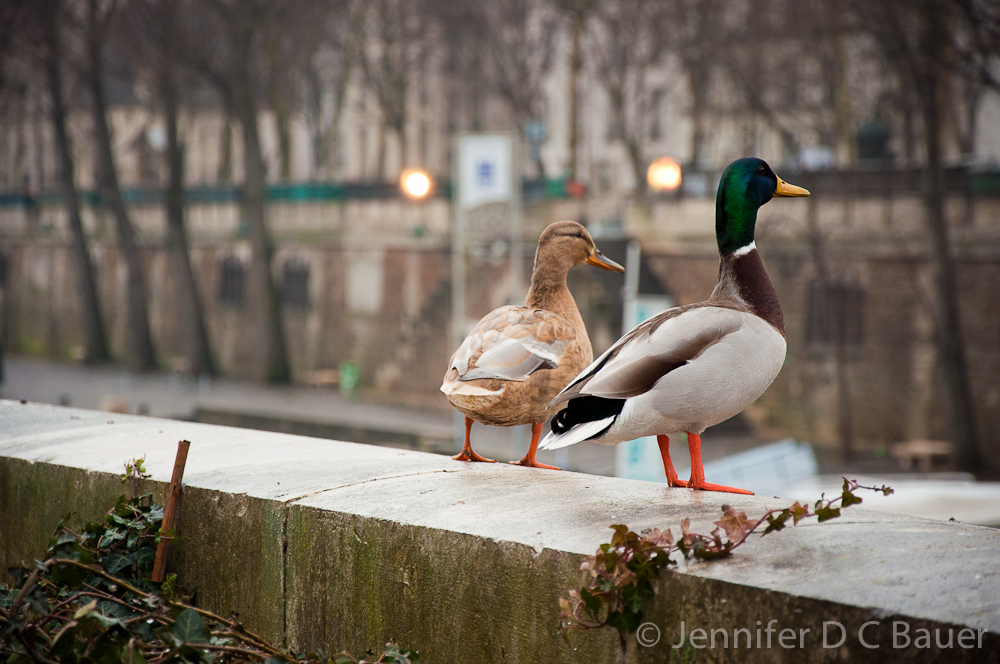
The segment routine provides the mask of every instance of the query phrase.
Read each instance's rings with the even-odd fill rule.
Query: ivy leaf
[[[9,567],[7,570],[8,574],[14,579],[14,583],[13,588],[19,588],[23,586],[30,574],[28,569],[20,567]],[[43,564],[41,571],[47,571]]]
[[[192,608],[187,608],[176,618],[173,626],[169,632],[178,639],[180,644],[189,644],[208,643],[209,638],[204,626],[201,616]]]
[[[808,515],[808,508],[796,501],[792,506],[788,508],[788,511],[791,515],[793,519],[793,525],[797,525],[799,521]]]
[[[857,483],[849,481],[845,478],[844,479],[842,488],[841,503],[841,507],[847,507],[854,504],[860,504],[863,502],[862,498],[854,495],[853,490],[857,487]]]
[[[46,616],[50,614],[48,601],[44,592],[36,587],[25,598],[26,603],[35,614],[42,616]]]
[[[155,504],[150,507],[148,512],[145,514],[144,519],[150,527],[154,527],[163,520],[164,507],[157,504]]]
[[[383,654],[386,664],[418,664],[419,660],[419,656],[415,651],[409,650],[400,650],[398,645],[391,643],[387,643]]]
[[[98,603],[98,609],[103,615],[108,616],[122,620],[127,620],[135,616],[134,612],[123,606],[111,601],[103,600]]]
[[[87,540],[92,540],[92,545],[96,546],[97,543],[107,530],[107,527],[101,524],[93,523],[88,523],[83,530],[83,537]]]
[[[108,555],[104,557],[102,563],[106,571],[112,574],[116,574],[122,570],[132,565],[134,561],[133,554],[127,554],[119,550],[112,550]]]
[[[67,585],[74,588],[80,586],[88,574],[86,569],[71,565],[61,563],[53,566],[51,573],[51,577],[53,582],[59,585]],[[88,564],[93,560],[79,560]],[[87,558],[91,558],[89,553],[83,551]],[[78,559],[85,557],[78,554]]]
[[[622,597],[627,611],[641,615],[641,610],[644,603],[648,600],[654,597],[655,593],[651,584],[647,582],[637,584],[625,587],[622,592]]]
[[[104,548],[109,547],[116,541],[124,540],[127,533],[125,530],[112,526],[105,532],[98,544],[99,548]]]
[[[843,491],[841,498],[841,507],[847,507],[851,505],[857,504],[861,504],[864,500],[860,497],[856,496],[849,491]]]
[[[89,603],[77,610],[74,614],[73,618],[78,620],[87,616],[97,608],[98,604],[98,600],[95,599]]]
[[[655,528],[643,537],[643,539],[658,548],[670,548],[673,544],[673,536],[671,530],[660,531],[658,528]]]
[[[77,539],[76,536],[71,533],[67,532],[62,532],[57,538],[53,538],[50,542],[50,546],[54,548],[58,548],[62,545],[69,543],[76,543]]]
[[[831,506],[823,507],[816,510],[816,514],[817,518],[820,523],[840,516],[840,508],[836,508]]]
[[[609,615],[607,624],[624,634],[635,632],[642,621],[642,612],[636,613],[628,611],[623,612],[615,611]]]
[[[113,512],[108,515],[111,521],[127,528],[132,526],[134,522],[133,519],[123,516],[117,512]]]
[[[603,604],[601,597],[592,593],[586,589],[581,589],[580,593],[580,597],[587,611],[596,617],[599,614]]]
[[[767,518],[768,525],[764,531],[763,535],[778,531],[785,527],[785,523],[791,516],[791,512],[787,509],[776,515],[768,515]]]
[[[727,505],[723,505],[722,509],[724,517],[718,521],[714,522],[715,525],[722,528],[726,533],[727,538],[730,542],[735,543],[743,540],[748,532],[757,525],[758,522],[749,519],[744,510],[737,514],[731,506]]]
[[[105,630],[108,630],[114,627],[120,627],[125,628],[124,623],[119,619],[105,615],[100,612],[95,610],[88,615],[87,617],[100,623],[101,627]]]
[[[146,546],[140,548],[132,554],[136,565],[140,570],[147,571],[151,571],[155,561],[155,554],[156,552],[154,548]]]

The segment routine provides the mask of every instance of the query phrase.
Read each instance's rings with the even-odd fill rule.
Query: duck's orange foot
[[[688,485],[688,481],[682,480],[676,477],[668,479],[668,487],[686,488]]]
[[[690,480],[687,484],[693,489],[707,491],[724,492],[748,495],[755,495],[754,493],[748,490],[711,483],[703,481],[697,482]]]
[[[533,458],[527,456],[519,461],[511,461],[510,465],[517,465],[525,467],[537,468],[555,470],[562,470],[558,466],[550,465],[538,462]]]
[[[536,461],[535,458],[539,441],[543,427],[543,423],[532,423],[531,427],[532,435],[532,439],[527,454],[520,461],[514,462],[509,462],[513,465],[554,470],[562,470],[559,467],[545,464]]]
[[[490,459],[482,456],[475,452],[471,448],[463,449],[462,452],[450,458],[454,460],[472,462],[479,462],[496,463],[496,459]]]

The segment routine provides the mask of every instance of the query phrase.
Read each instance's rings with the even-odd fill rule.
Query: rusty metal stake
[[[178,442],[178,448],[169,489],[161,527],[161,538],[157,547],[152,575],[152,582],[161,583],[165,580],[165,575],[169,538],[165,535],[172,529],[175,513],[181,492],[183,475],[190,443],[187,439]]]

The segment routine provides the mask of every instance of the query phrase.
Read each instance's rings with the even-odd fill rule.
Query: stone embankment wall
[[[71,511],[73,526],[101,517],[122,490],[118,475],[124,460],[143,455],[152,477],[144,488],[163,498],[179,438],[192,441],[169,569],[213,611],[236,611],[248,627],[298,650],[363,651],[394,639],[435,664],[478,662],[613,662],[618,658],[617,634],[611,629],[570,634],[571,648],[560,635],[558,599],[585,581],[579,564],[611,535],[608,524],[625,523],[634,529],[673,527],[689,517],[696,532],[709,532],[724,502],[753,516],[786,502],[758,497],[705,494],[643,482],[492,464],[463,464],[443,456],[294,436],[0,401],[0,562],[4,567],[32,562],[60,518]],[[645,616],[644,645],[628,638],[628,663],[679,661],[764,662],[1000,661],[1000,531],[879,513],[853,507],[836,521],[795,527],[745,545],[729,560],[685,565],[662,576]],[[714,647],[695,630],[716,631]],[[927,648],[918,647],[922,629],[931,635]]]

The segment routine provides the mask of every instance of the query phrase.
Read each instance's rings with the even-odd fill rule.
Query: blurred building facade
[[[707,33],[655,47],[648,43],[660,17],[623,31],[618,14],[587,16],[581,38],[583,57],[572,97],[574,23],[541,1],[527,4],[524,34],[549,53],[524,69],[523,83],[538,90],[519,112],[500,86],[486,47],[501,48],[482,34],[478,45],[450,34],[446,24],[431,23],[408,61],[403,132],[394,131],[370,73],[359,66],[346,70],[331,46],[319,46],[309,62],[317,76],[293,81],[284,113],[262,89],[258,119],[270,186],[269,224],[278,246],[273,267],[280,291],[294,377],[350,361],[358,363],[371,397],[446,408],[437,390],[450,349],[450,205],[443,193],[419,204],[401,198],[394,183],[404,166],[422,165],[444,182],[451,171],[452,139],[461,131],[507,131],[521,139],[527,244],[552,220],[585,219],[598,239],[637,237],[656,276],[678,304],[703,300],[715,284],[714,195],[719,171],[734,158],[750,154],[766,158],[785,179],[815,191],[809,201],[776,201],[762,209],[757,239],[785,310],[789,343],[787,367],[750,415],[764,429],[830,444],[838,440],[844,401],[859,450],[915,438],[947,438],[947,416],[936,358],[930,255],[920,196],[922,148],[913,118],[898,110],[899,85],[885,77],[870,39],[849,32],[828,43],[787,19],[765,25],[758,41],[732,45],[726,66],[704,52]],[[0,265],[5,343],[11,350],[67,357],[80,342],[65,215],[55,190],[56,162],[43,88],[30,80],[17,96],[3,95],[0,128]],[[971,88],[955,78],[946,122],[947,210],[958,263],[963,321],[981,434],[996,470],[1000,469],[1000,308],[995,285],[1000,275],[1000,94]],[[243,176],[240,127],[205,82],[192,78],[184,96],[181,123],[193,259],[219,364],[226,374],[249,376],[254,348],[243,291],[250,248],[237,197]],[[147,265],[154,341],[164,364],[182,369],[174,283],[166,243],[161,190],[166,180],[163,119],[147,76],[123,65],[110,78],[115,155]],[[84,214],[113,346],[120,356],[124,342],[125,273],[114,242],[114,223],[98,198],[86,192]],[[467,312],[474,318],[512,299],[508,244],[473,246],[467,293]],[[598,352],[620,335],[620,294],[579,268],[571,280]],[[70,120],[78,183],[84,192],[94,191],[94,149],[86,99],[76,96]],[[685,164],[685,183],[675,196],[646,195],[642,187],[644,165],[664,154]],[[586,195],[573,199],[562,185],[570,175],[586,184]],[[385,45],[368,35],[361,49],[377,55]],[[339,108],[338,76],[346,76]]]

